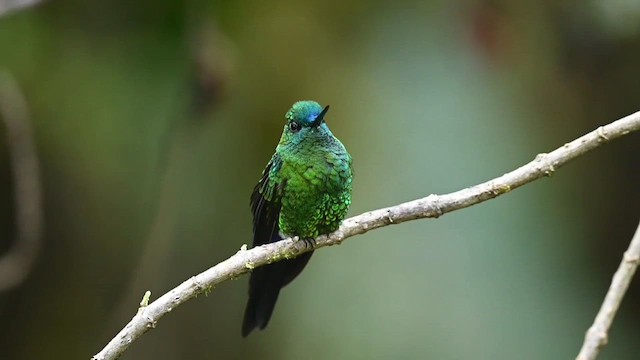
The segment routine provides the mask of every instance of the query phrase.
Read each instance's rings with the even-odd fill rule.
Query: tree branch
[[[136,340],[143,334],[156,326],[158,320],[181,304],[198,295],[210,291],[214,286],[248,272],[252,269],[322,247],[339,244],[346,239],[382,227],[417,219],[435,218],[452,211],[462,209],[484,201],[489,200],[542,177],[552,175],[556,169],[581,155],[610,141],[640,129],[640,111],[599,128],[547,154],[540,154],[531,162],[511,172],[481,184],[445,195],[433,195],[394,206],[368,212],[345,220],[337,231],[317,238],[315,246],[306,248],[304,243],[290,238],[274,243],[260,246],[247,251],[244,245],[239,252],[222,262],[184,282],[144,308],[97,354],[92,359],[97,360],[116,359]]]
[[[44,0],[0,0],[0,17],[14,12],[34,6],[42,2]]]
[[[613,277],[612,282],[593,324],[586,333],[585,340],[579,354],[576,359],[579,360],[594,360],[607,343],[608,339],[608,332],[636,270],[640,262],[640,223],[627,250],[624,254],[621,262],[616,272]]]
[[[42,211],[41,189],[38,165],[38,158],[32,131],[27,103],[16,82],[9,73],[0,72],[0,116],[3,120],[6,127],[9,152],[11,163],[13,179],[16,226],[16,234],[14,242],[7,252],[0,257],[0,291],[4,291],[21,283],[31,271],[39,252],[41,245]]]

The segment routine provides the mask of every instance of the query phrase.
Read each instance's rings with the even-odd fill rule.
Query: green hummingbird
[[[288,237],[297,237],[308,243],[320,235],[335,231],[345,217],[351,203],[352,183],[352,159],[342,143],[332,134],[324,120],[329,106],[322,108],[316,101],[298,101],[286,114],[286,123],[275,153],[263,171],[262,176],[252,193],[250,203],[253,216],[253,247],[275,242]],[[254,328],[264,329],[269,322],[281,288],[290,283],[303,270],[313,252],[307,252],[297,257],[257,268],[252,272],[249,282],[249,295],[242,326],[242,334],[245,338]]]

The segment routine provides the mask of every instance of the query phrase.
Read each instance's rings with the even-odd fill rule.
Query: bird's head
[[[322,139],[332,135],[324,121],[324,117],[329,109],[329,105],[323,108],[315,101],[306,100],[294,103],[285,116],[287,121],[284,128],[280,143],[282,145],[297,145],[312,139]]]

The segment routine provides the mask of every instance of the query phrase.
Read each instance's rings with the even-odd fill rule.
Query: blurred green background
[[[0,18],[0,69],[13,74],[29,105],[42,174],[44,223],[42,248],[32,273],[21,285],[0,293],[0,359],[89,359],[132,317],[145,290],[153,291],[152,300],[191,276],[230,256],[251,239],[250,193],[279,138],[286,110],[297,100],[312,99],[332,106],[326,121],[354,156],[355,176],[351,215],[436,193],[447,193],[496,177],[603,124],[640,109],[640,3],[631,1],[489,1],[317,1],[95,1],[59,0],[11,13]],[[553,175],[492,201],[433,220],[424,220],[378,230],[317,253],[299,280],[283,291],[268,329],[242,340],[240,333],[248,277],[229,282],[173,311],[126,352],[122,359],[571,359],[576,355],[638,221],[640,210],[640,140],[633,134],[574,161]],[[601,359],[637,359],[640,352],[640,281],[634,280]],[[0,142],[0,255],[12,246],[16,226],[9,152],[3,135]]]

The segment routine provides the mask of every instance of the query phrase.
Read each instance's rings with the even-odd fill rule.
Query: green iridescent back
[[[282,206],[279,219],[280,233],[287,235],[295,235],[305,239],[314,238],[320,235],[335,231],[346,216],[349,207],[351,203],[352,181],[351,157],[339,140],[332,136],[319,143],[311,144],[296,152],[288,152],[284,150],[279,154],[282,160],[282,166],[278,177],[286,180],[282,193]]]

